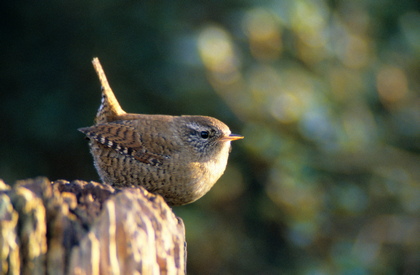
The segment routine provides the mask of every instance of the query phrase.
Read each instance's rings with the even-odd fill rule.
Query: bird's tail
[[[108,82],[107,78],[98,58],[96,56],[92,61],[95,70],[101,83],[102,95],[101,104],[96,114],[95,123],[98,124],[110,122],[117,120],[119,116],[126,114],[126,112],[122,109],[111,88]]]

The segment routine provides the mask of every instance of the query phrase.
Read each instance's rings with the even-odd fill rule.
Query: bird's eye
[[[201,131],[200,133],[200,137],[204,139],[207,139],[209,136],[209,132],[207,131]]]

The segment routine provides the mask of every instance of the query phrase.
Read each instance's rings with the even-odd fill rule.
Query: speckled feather
[[[155,166],[161,165],[165,157],[155,153],[149,152],[141,142],[140,136],[133,127],[127,125],[123,122],[118,123],[108,123],[100,124],[89,127],[78,129],[90,138],[105,146],[113,149],[124,155],[131,157],[143,163]]]

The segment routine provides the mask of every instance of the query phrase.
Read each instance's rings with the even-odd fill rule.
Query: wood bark
[[[71,182],[63,180],[51,182],[45,178],[37,178],[18,182],[12,187],[0,180],[0,274],[185,274],[186,266],[186,252],[185,231],[183,221],[175,215],[162,198],[154,195],[141,188],[128,188],[117,190],[108,185],[76,180]]]

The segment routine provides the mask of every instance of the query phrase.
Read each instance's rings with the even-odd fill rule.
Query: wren
[[[77,129],[85,134],[89,140],[90,150],[94,160],[94,164],[103,182],[118,187],[142,186],[150,192],[161,195],[169,205],[174,206],[187,204],[195,201],[208,192],[225,171],[231,147],[231,141],[242,139],[243,136],[232,134],[227,125],[215,118],[206,116],[180,116],[137,114],[126,113],[120,106],[109,85],[107,79],[98,59],[94,58],[92,62],[102,85],[102,101],[95,119],[95,126]]]

